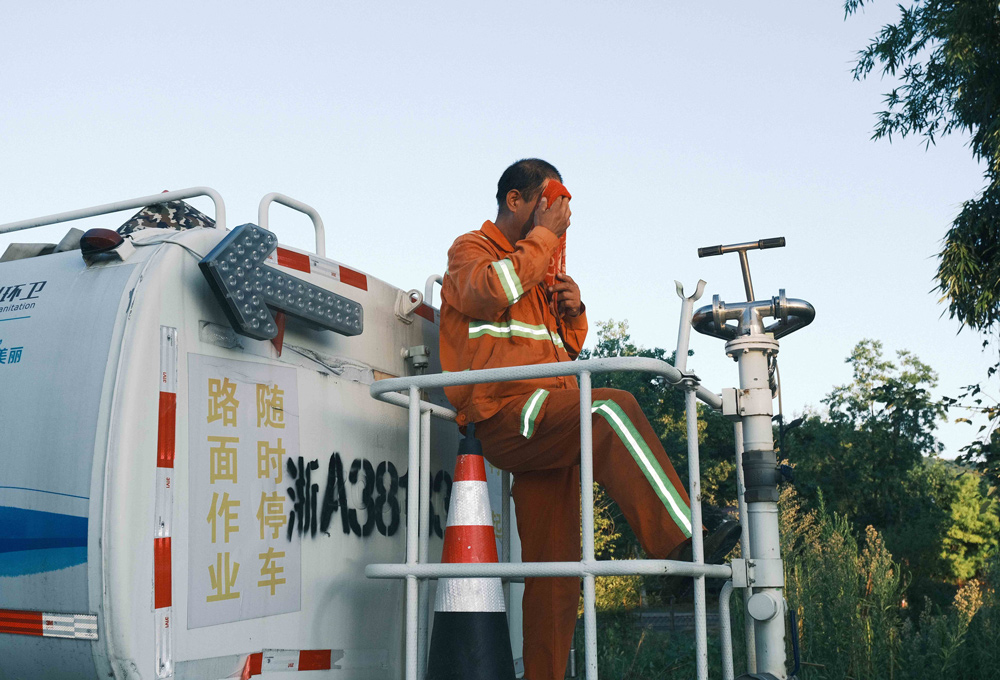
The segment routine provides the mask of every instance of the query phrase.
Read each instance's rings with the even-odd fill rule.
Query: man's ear
[[[524,199],[518,190],[512,189],[506,194],[506,206],[508,211],[512,213],[516,212],[519,203]]]

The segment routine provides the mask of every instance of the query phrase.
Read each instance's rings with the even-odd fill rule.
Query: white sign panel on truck
[[[295,369],[194,354],[189,355],[189,431],[191,510],[189,515],[190,547],[188,605],[188,629],[297,611],[301,603],[301,542],[289,539],[293,523],[315,522],[315,518],[303,516],[303,510],[310,507],[308,496],[318,489],[294,463],[299,453],[298,393]]]

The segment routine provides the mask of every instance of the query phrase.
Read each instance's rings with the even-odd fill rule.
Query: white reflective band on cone
[[[435,608],[435,612],[505,612],[505,601],[501,581],[496,578],[475,578],[471,579],[439,579]]]
[[[493,526],[490,510],[488,483],[483,481],[455,481],[453,486],[447,526]]]

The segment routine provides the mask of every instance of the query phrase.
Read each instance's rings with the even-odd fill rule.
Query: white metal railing
[[[202,186],[167,192],[85,208],[0,225],[0,234],[91,217],[173,201],[202,196],[207,196],[213,201],[215,209],[215,228],[224,230],[226,221],[225,204],[220,194],[212,188]]]
[[[686,299],[678,285],[683,303],[676,358],[678,367],[657,359],[633,357],[609,358],[395,378],[376,381],[369,390],[374,398],[409,408],[409,470],[416,470],[418,494],[407,494],[406,561],[402,564],[369,564],[364,571],[369,578],[406,579],[406,629],[405,680],[422,679],[426,662],[428,617],[427,584],[429,579],[499,577],[507,580],[528,577],[583,577],[584,583],[585,672],[587,680],[597,680],[595,577],[613,575],[673,575],[694,577],[696,660],[698,680],[708,677],[705,578],[733,578],[733,565],[704,565],[701,510],[700,474],[696,398],[717,410],[722,410],[722,397],[702,386],[696,376],[685,372],[692,306],[704,286],[700,283],[696,294]],[[577,375],[580,389],[582,560],[578,562],[509,563],[509,472],[503,474],[502,517],[503,527],[501,563],[494,564],[444,564],[428,562],[427,504],[430,496],[429,437],[431,416],[454,421],[456,412],[420,399],[420,390],[484,383]],[[595,560],[594,538],[591,376],[597,374],[622,371],[645,372],[663,377],[671,387],[685,391],[689,480],[692,520],[692,562],[647,559],[639,560],[601,561]],[[728,620],[722,626],[725,678],[732,678],[732,645]],[[743,555],[748,556],[747,515],[739,483],[740,521],[744,532]],[[736,447],[737,469],[741,471],[741,447]],[[752,629],[748,636],[751,643],[748,655],[752,654]],[[736,423],[737,437],[742,428]]]

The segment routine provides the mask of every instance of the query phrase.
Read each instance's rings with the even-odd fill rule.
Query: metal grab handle
[[[181,190],[164,192],[157,194],[111,203],[0,225],[0,234],[97,216],[126,210],[140,208],[172,201],[207,195],[213,201],[215,209],[215,229],[225,229],[226,214],[223,199],[217,191],[208,187],[200,186]]]
[[[428,277],[425,283],[425,288],[423,300],[428,306],[433,306],[432,304],[434,285],[436,283],[443,285],[443,277],[437,274],[433,274]]]
[[[321,217],[316,209],[298,200],[277,192],[273,192],[266,195],[261,199],[258,209],[258,226],[264,229],[269,229],[268,222],[269,208],[272,202],[276,202],[303,213],[310,217],[314,225],[316,244],[314,253],[320,257],[326,258],[325,241],[325,228]]]

